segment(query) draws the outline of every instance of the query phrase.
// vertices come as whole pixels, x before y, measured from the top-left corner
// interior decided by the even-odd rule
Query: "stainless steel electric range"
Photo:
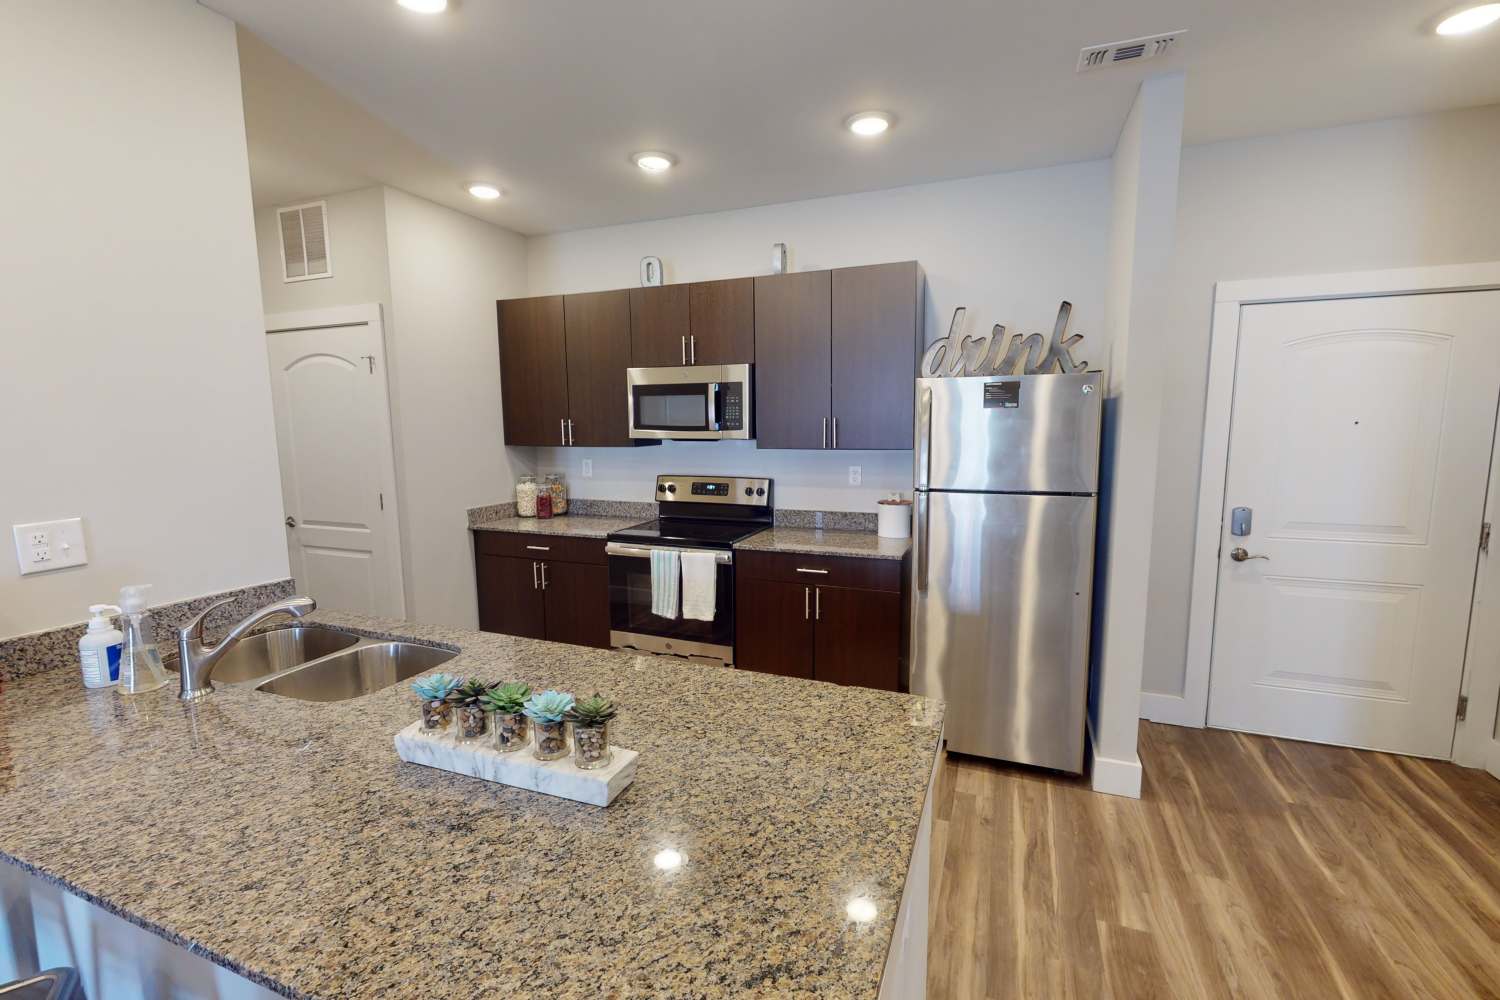
[[[659,654],[708,658],[732,665],[734,658],[734,544],[771,526],[773,519],[773,485],[770,479],[705,476],[661,475],[656,482],[657,519],[609,534],[606,546],[610,584],[611,646]],[[653,613],[650,556],[653,548],[713,552],[717,566],[714,620],[666,619]]]

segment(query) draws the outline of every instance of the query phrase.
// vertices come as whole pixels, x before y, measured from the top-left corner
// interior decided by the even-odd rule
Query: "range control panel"
[[[657,477],[655,496],[658,502],[686,501],[731,504],[760,507],[770,506],[773,480],[758,478],[661,475]]]

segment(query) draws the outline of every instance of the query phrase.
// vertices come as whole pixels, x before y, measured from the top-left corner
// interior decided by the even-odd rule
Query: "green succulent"
[[[618,714],[614,703],[595,692],[592,696],[576,703],[566,714],[568,721],[587,726],[598,726],[608,722]]]
[[[480,697],[481,704],[488,710],[510,714],[522,711],[525,702],[532,694],[531,686],[518,682],[507,682],[491,688]]]
[[[419,698],[425,702],[444,701],[462,682],[458,677],[442,672],[425,677],[419,678],[412,682],[411,689]]]
[[[574,705],[574,697],[569,693],[551,690],[531,695],[524,703],[523,710],[528,717],[539,723],[558,723],[564,720],[568,712]]]
[[[459,706],[466,707],[479,704],[483,696],[491,689],[491,685],[476,678],[471,678],[452,689],[447,697],[450,702]]]

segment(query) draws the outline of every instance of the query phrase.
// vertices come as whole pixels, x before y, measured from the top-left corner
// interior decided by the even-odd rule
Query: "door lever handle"
[[[1262,554],[1251,555],[1245,548],[1237,547],[1230,551],[1230,558],[1237,562],[1242,562],[1250,560],[1261,559],[1269,561],[1269,556]]]

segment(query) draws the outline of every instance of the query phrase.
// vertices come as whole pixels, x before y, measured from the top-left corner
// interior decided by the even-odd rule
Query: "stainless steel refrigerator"
[[[912,692],[945,699],[948,748],[959,752],[1078,773],[1083,770],[1103,382],[1099,373],[1002,377],[922,378],[917,380],[912,609],[910,665]]]

